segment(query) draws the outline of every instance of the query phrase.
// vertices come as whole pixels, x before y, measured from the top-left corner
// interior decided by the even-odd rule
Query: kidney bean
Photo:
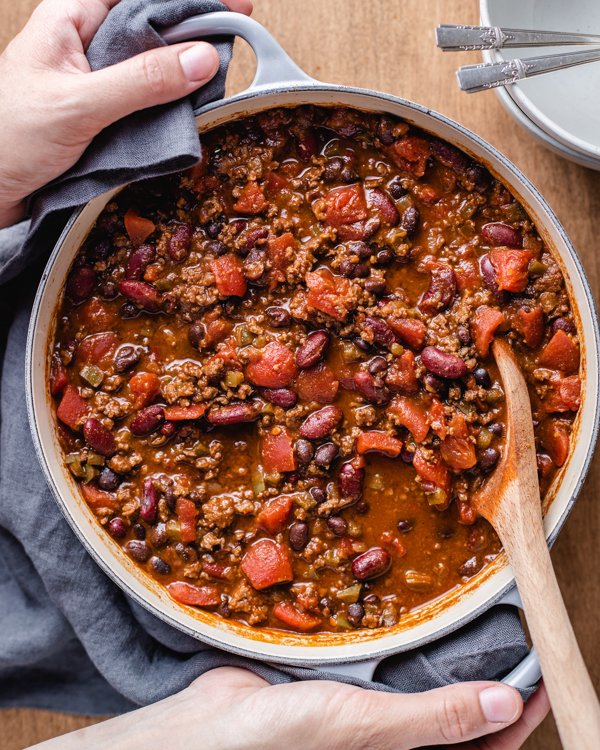
[[[372,547],[352,561],[352,572],[355,578],[360,581],[366,581],[380,576],[386,573],[391,566],[391,556],[387,551],[380,547]]]
[[[355,602],[348,605],[347,610],[347,618],[350,623],[353,627],[360,627],[365,612],[364,608],[362,604],[358,602]]]
[[[157,556],[152,556],[149,562],[150,566],[154,572],[160,575],[168,575],[171,571],[171,567],[168,563]]]
[[[333,405],[324,407],[314,412],[307,417],[300,427],[299,432],[301,437],[312,440],[325,438],[337,427],[343,418],[343,413],[339,407]]]
[[[327,525],[329,529],[334,535],[339,536],[344,536],[347,532],[348,528],[348,524],[346,520],[341,516],[330,516],[327,520]]]
[[[130,255],[125,268],[125,278],[129,280],[140,280],[145,269],[149,264],[155,260],[156,256],[156,250],[154,245],[148,244],[143,244],[136,248]]]
[[[281,408],[288,409],[294,406],[297,401],[297,395],[295,391],[289,388],[284,388],[270,389],[266,388],[262,390],[262,394],[267,401],[281,407]]]
[[[497,246],[502,246],[518,248],[522,248],[522,237],[519,232],[509,225],[499,222],[492,222],[483,226],[480,233],[482,238],[490,245]]]
[[[412,235],[417,230],[420,219],[420,211],[414,206],[410,206],[404,211],[400,225],[403,230],[405,230],[408,236]]]
[[[357,221],[351,224],[341,224],[338,228],[338,236],[342,241],[353,240],[366,240],[373,236],[379,228],[381,224],[380,218],[373,218]]]
[[[385,358],[381,356],[377,356],[370,360],[368,365],[368,369],[371,374],[374,375],[384,372],[387,368],[387,362]]]
[[[108,467],[104,467],[100,472],[97,482],[100,488],[105,491],[111,492],[116,490],[120,484],[120,478],[115,472]]]
[[[469,158],[462,152],[449,144],[435,139],[430,142],[431,152],[434,158],[442,164],[453,171],[460,176],[465,174],[470,164]]]
[[[367,201],[368,205],[380,218],[383,222],[389,226],[395,226],[399,220],[399,214],[393,201],[389,195],[383,190],[379,188],[367,189]]]
[[[289,326],[293,320],[288,310],[282,307],[272,306],[265,310],[270,325],[275,328],[284,328]]]
[[[322,487],[316,486],[310,487],[309,493],[314,500],[319,504],[323,503],[327,499],[327,495],[325,491]]]
[[[152,405],[140,410],[130,424],[130,429],[133,434],[137,436],[146,436],[156,431],[161,426],[165,419],[165,412],[163,407],[159,405]]]
[[[159,430],[160,434],[168,438],[172,437],[177,431],[177,423],[173,421],[167,421],[162,424]]]
[[[398,531],[401,533],[406,533],[410,532],[413,528],[413,521],[406,519],[400,519],[397,524]]]
[[[576,333],[576,327],[573,321],[566,318],[556,318],[552,323],[551,329],[553,334],[560,330],[564,331],[566,333]]]
[[[295,441],[294,448],[295,454],[297,459],[300,464],[305,465],[309,464],[313,457],[314,453],[314,448],[311,442],[308,440],[301,438]],[[312,489],[318,489],[317,487]]]
[[[473,374],[476,384],[482,387],[487,388],[491,387],[491,380],[490,375],[487,369],[483,367],[477,367],[473,372]]]
[[[149,524],[153,524],[156,520],[158,510],[159,492],[151,477],[144,480],[143,486],[142,499],[140,506],[140,517]]]
[[[487,286],[491,290],[498,302],[502,303],[506,298],[506,294],[498,289],[496,271],[488,255],[487,254],[481,257],[479,265],[481,274]]]
[[[483,471],[490,471],[497,463],[499,459],[500,455],[498,450],[494,448],[487,448],[482,452],[478,462],[479,468]]]
[[[384,319],[375,317],[366,317],[365,322],[366,326],[370,328],[373,334],[374,342],[381,346],[390,347],[396,341],[395,336],[392,330]]]
[[[430,280],[428,288],[421,297],[418,303],[418,307],[424,312],[432,314],[440,311],[448,307],[452,302],[456,294],[456,278],[453,270],[447,263],[435,263],[430,268]]]
[[[259,241],[266,240],[270,231],[265,227],[256,227],[246,232],[244,239],[244,245],[241,249],[243,254],[247,253],[257,245]]]
[[[146,542],[141,540],[131,540],[126,543],[125,548],[129,554],[136,562],[141,563],[147,562],[151,555],[151,551],[150,548]]]
[[[366,291],[376,296],[382,296],[386,293],[387,289],[385,280],[381,279],[372,278],[368,278],[365,282],[364,287]]]
[[[289,529],[288,536],[290,547],[295,551],[302,551],[306,546],[309,539],[309,528],[307,523],[303,522],[296,522],[291,525]]]
[[[56,398],[61,395],[66,387],[69,383],[69,377],[58,352],[56,352],[52,355],[50,371],[50,391],[52,396]]]
[[[248,401],[246,402],[234,402],[224,406],[212,407],[207,414],[207,419],[210,424],[223,426],[255,421],[259,417],[261,409],[260,403],[256,401]]]
[[[115,538],[120,539],[125,537],[127,533],[128,526],[124,519],[120,517],[115,517],[109,522],[108,529],[109,533]]]
[[[125,371],[137,364],[140,360],[145,351],[144,347],[126,344],[119,348],[115,354],[114,359],[115,369],[120,373]]]
[[[363,397],[371,403],[378,404],[382,404],[387,403],[390,399],[390,393],[388,389],[384,384],[380,377],[375,377],[370,373],[366,371],[358,371],[354,376],[353,381],[356,388]]]
[[[116,442],[111,432],[96,418],[88,418],[83,426],[83,434],[86,441],[95,452],[107,457],[116,451]]]
[[[315,365],[323,359],[329,345],[330,340],[328,332],[324,330],[318,330],[310,333],[304,343],[300,346],[296,352],[296,363],[300,369],[309,369]]]
[[[333,443],[327,443],[318,447],[315,452],[314,459],[314,463],[321,468],[328,468],[332,462],[336,457],[338,453],[338,447]]]
[[[192,236],[192,228],[190,224],[186,223],[182,223],[176,225],[167,245],[167,251],[172,260],[180,261],[187,257],[189,253]]]
[[[243,274],[248,280],[258,282],[265,273],[266,267],[266,253],[264,249],[255,247],[250,252],[243,262]]]
[[[364,469],[351,460],[346,462],[341,465],[338,475],[338,488],[341,498],[348,504],[356,503],[362,497],[363,485],[365,474]]]
[[[141,281],[133,280],[125,280],[119,284],[119,289],[120,293],[136,305],[149,312],[154,312],[159,311],[162,298],[158,290],[149,284]]]
[[[90,295],[96,283],[96,273],[90,266],[80,266],[73,270],[68,279],[66,287],[67,295],[74,304],[78,304],[86,300]]]
[[[438,348],[433,346],[426,346],[421,353],[421,359],[423,364],[429,371],[438,376],[450,379],[457,379],[463,377],[467,372],[467,368],[465,363],[458,355],[445,352]]]
[[[297,135],[297,149],[299,158],[303,161],[308,162],[317,152],[319,145],[317,136],[315,130],[312,128],[304,128],[301,133]]]

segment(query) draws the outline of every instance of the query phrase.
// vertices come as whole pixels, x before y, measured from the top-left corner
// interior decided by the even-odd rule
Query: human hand
[[[140,747],[164,746],[174,750],[201,747],[205,750],[364,750],[403,750],[426,746],[455,745],[461,750],[517,750],[548,712],[549,705],[543,686],[524,708],[517,690],[496,683],[484,682],[462,683],[424,693],[402,695],[366,690],[346,684],[324,681],[307,681],[273,686],[247,670],[225,667],[207,672],[179,694],[134,712],[36,746],[36,750],[73,750],[84,747],[88,750],[133,750]]]
[[[219,63],[216,49],[206,42],[189,42],[154,49],[102,70],[91,72],[85,52],[98,28],[117,0],[42,0],[23,29],[12,41],[0,57],[0,111],[5,112],[0,148],[0,228],[20,220],[24,214],[24,198],[64,172],[76,162],[94,137],[107,126],[134,111],[182,98],[208,82],[217,72]],[[231,10],[248,14],[252,11],[252,0],[223,0]]]

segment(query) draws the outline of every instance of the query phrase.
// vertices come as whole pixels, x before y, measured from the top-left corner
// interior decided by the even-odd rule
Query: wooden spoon
[[[495,340],[492,348],[501,376],[506,399],[507,417],[505,446],[499,464],[484,486],[474,495],[472,505],[495,529],[505,549],[514,573],[532,640],[539,657],[545,684],[563,746],[568,750],[600,750],[600,705],[577,643],[552,566],[543,526],[531,408],[526,383],[510,345],[502,340]]]

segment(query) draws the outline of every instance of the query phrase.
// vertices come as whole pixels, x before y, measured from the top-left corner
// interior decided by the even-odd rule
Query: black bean
[[[462,325],[458,325],[456,330],[456,334],[459,341],[463,346],[468,346],[471,342],[471,335],[469,330],[467,326]]]
[[[144,348],[140,346],[136,346],[129,344],[127,344],[120,347],[115,354],[114,360],[116,372],[123,372],[137,364],[141,358],[144,352]]]
[[[482,565],[478,560],[475,555],[464,562],[460,567],[458,571],[460,576],[467,577],[471,577],[477,573],[481,569]]]
[[[190,327],[188,331],[188,338],[191,345],[196,349],[200,349],[201,345],[206,333],[204,324],[200,321],[195,321]]]
[[[354,507],[355,512],[360,515],[364,515],[368,513],[370,507],[368,502],[364,500],[359,500]]]
[[[496,436],[501,436],[503,433],[503,425],[500,423],[491,423],[486,426],[486,429]]]
[[[371,374],[375,375],[384,371],[387,369],[387,362],[385,358],[381,356],[377,356],[370,360],[368,365],[368,369]]]
[[[567,333],[576,333],[576,327],[573,321],[569,319],[565,318],[556,318],[552,323],[552,328],[551,326],[552,333],[556,333],[559,329]]]
[[[398,531],[401,533],[406,533],[410,532],[413,528],[413,521],[406,519],[400,519],[397,524]]]
[[[321,468],[328,468],[338,454],[338,447],[333,443],[325,443],[317,448],[314,455],[314,463]]]
[[[447,383],[443,379],[432,373],[427,372],[423,377],[423,382],[427,391],[436,393],[440,394],[444,394],[447,390]]]
[[[407,449],[406,446],[403,446],[400,453],[400,457],[403,462],[408,464],[412,464],[414,460],[414,452]]]
[[[339,516],[330,516],[327,520],[327,525],[330,531],[337,536],[343,536],[347,533],[348,527],[347,521],[343,517]]]
[[[329,183],[339,181],[345,166],[344,160],[341,157],[335,156],[327,160],[321,176],[324,182]]]
[[[208,237],[212,239],[216,239],[220,232],[224,222],[223,218],[219,218],[208,222],[205,226],[205,230]]]
[[[474,370],[473,374],[476,384],[484,388],[489,388],[491,385],[491,378],[489,373],[487,369],[483,367],[479,367]]]
[[[118,292],[118,287],[113,281],[107,280],[100,283],[98,287],[98,290],[101,296],[106,300],[112,300],[117,296]]]
[[[160,575],[168,575],[171,571],[171,566],[166,562],[157,556],[152,556],[149,562],[150,566],[154,572]]]
[[[377,251],[375,259],[375,264],[379,266],[383,266],[387,265],[393,261],[394,255],[393,250],[387,246]]]
[[[500,455],[498,450],[494,448],[486,448],[482,453],[479,459],[478,464],[480,469],[484,471],[490,471],[497,463],[499,459]]]
[[[119,486],[121,481],[118,475],[114,471],[107,467],[104,467],[100,472],[97,482],[100,488],[105,491],[111,492],[116,490]]]
[[[360,336],[355,336],[352,340],[355,346],[360,350],[364,352],[370,351],[371,345]]]
[[[123,518],[119,517],[115,517],[109,522],[108,529],[110,534],[115,538],[119,539],[125,537],[127,533],[128,526],[126,522]]]
[[[132,530],[135,537],[139,540],[144,540],[146,537],[146,527],[139,523],[133,524]]]
[[[126,550],[133,559],[140,563],[144,563],[147,562],[151,555],[151,550],[145,541],[139,540],[131,540],[124,545]]]
[[[206,243],[205,248],[206,251],[215,255],[215,256],[219,256],[225,254],[228,250],[227,246],[222,242],[218,240],[213,240]]]
[[[150,532],[149,537],[151,543],[153,547],[158,548],[164,547],[168,543],[169,539],[167,532],[165,523],[160,522],[153,527]]]
[[[347,612],[347,618],[351,625],[358,628],[361,624],[364,614],[364,608],[362,604],[357,602],[348,605]]]
[[[413,206],[409,206],[404,212],[399,226],[407,232],[407,236],[413,234],[416,230],[419,224],[420,216],[418,209]]]
[[[326,501],[327,497],[326,491],[322,488],[317,486],[310,487],[309,493],[314,500],[319,504],[320,504]]]
[[[370,278],[366,279],[364,287],[366,291],[376,296],[382,296],[386,293],[387,289],[386,282],[382,279]]]
[[[309,528],[307,523],[303,522],[296,522],[291,525],[289,529],[288,535],[290,547],[295,551],[301,551],[306,547],[309,537]]]
[[[303,465],[309,464],[314,454],[313,444],[308,440],[301,438],[295,442],[294,447],[295,454],[299,463]],[[312,489],[318,489],[317,487]]]
[[[352,254],[356,254],[360,259],[364,260],[370,257],[372,253],[371,247],[363,241],[357,240],[359,241],[352,241],[348,243],[348,249]]]
[[[405,195],[408,191],[402,184],[401,177],[395,176],[387,185],[387,189],[390,194],[393,198],[397,200]]]
[[[270,325],[275,328],[281,328],[288,327],[292,321],[292,317],[288,310],[282,307],[273,306],[266,309],[265,312],[268,318]]]
[[[125,302],[120,309],[120,317],[124,319],[130,319],[134,318],[138,316],[140,312],[139,308],[131,302]]]

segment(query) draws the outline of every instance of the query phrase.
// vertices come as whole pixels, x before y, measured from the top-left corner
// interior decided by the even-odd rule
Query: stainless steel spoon
[[[593,44],[600,45],[600,35],[551,31],[530,30],[468,25],[444,24],[436,27],[436,41],[438,48],[447,51],[466,51],[492,49],[546,46],[556,46]]]

